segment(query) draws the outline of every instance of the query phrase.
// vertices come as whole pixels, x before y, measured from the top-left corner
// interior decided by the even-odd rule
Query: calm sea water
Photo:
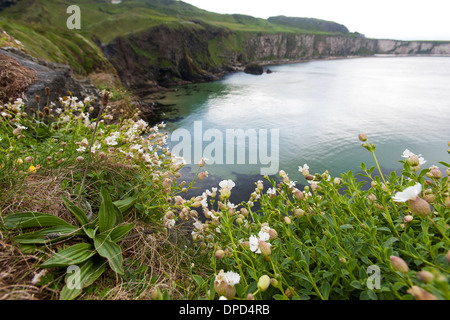
[[[170,147],[179,149],[181,141],[171,141],[173,132],[190,133],[192,153],[183,155],[195,164],[185,170],[186,174],[198,168],[194,160],[194,149],[206,151],[208,147],[223,145],[223,154],[213,153],[216,158],[222,158],[226,164],[226,148],[239,147],[226,139],[226,130],[249,130],[258,134],[256,145],[247,142],[247,147],[263,151],[260,129],[267,130],[266,138],[269,142],[266,155],[270,155],[271,147],[270,142],[271,132],[279,132],[278,170],[284,169],[297,184],[306,184],[304,178],[298,171],[298,166],[309,164],[311,174],[329,171],[334,177],[350,170],[356,173],[361,162],[365,162],[370,166],[374,164],[371,154],[362,147],[358,137],[358,133],[366,133],[370,142],[375,144],[378,159],[383,170],[390,171],[402,169],[399,161],[404,150],[408,149],[417,154],[422,154],[427,161],[425,166],[438,165],[438,161],[450,162],[447,143],[450,139],[450,57],[372,57],[354,59],[319,61],[269,67],[274,73],[257,76],[240,73],[230,75],[221,81],[180,87],[177,92],[168,94],[162,103],[174,104],[173,111],[166,113]],[[261,178],[261,168],[268,167],[258,158],[256,164],[250,164],[248,154],[244,164],[239,164],[236,157],[227,164],[208,165],[204,168],[211,176],[203,185],[209,189],[223,179],[233,179],[237,184],[242,196],[247,199],[254,186],[253,182]],[[205,132],[212,133],[215,138],[205,139]]]

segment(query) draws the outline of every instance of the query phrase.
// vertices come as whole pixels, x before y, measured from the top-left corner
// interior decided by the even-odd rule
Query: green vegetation
[[[105,44],[120,36],[125,37],[147,31],[154,27],[162,25],[176,29],[203,30],[207,29],[216,32],[222,31],[229,34],[223,39],[226,43],[225,49],[229,49],[235,52],[242,52],[241,39],[252,34],[295,33],[334,34],[333,30],[328,32],[316,19],[300,24],[294,24],[276,20],[272,21],[238,14],[230,15],[217,14],[200,9],[181,1],[148,0],[142,1],[124,1],[120,4],[113,4],[103,1],[79,0],[76,4],[81,8],[81,30],[67,30],[66,23],[70,14],[66,13],[67,8],[75,3],[65,0],[45,0],[41,1],[21,0],[15,5],[0,12],[0,27],[24,44],[29,53],[37,57],[52,61],[71,65],[75,73],[84,75],[95,72],[111,70],[111,66],[99,48],[97,42]],[[223,41],[220,36],[218,40],[212,40],[210,52],[212,59],[216,62],[223,61],[218,55],[223,52],[217,50],[217,41]]]
[[[0,264],[13,281],[2,294],[10,298],[27,298],[27,289],[40,299],[217,299],[321,299],[346,300],[369,299],[389,300],[418,299],[450,299],[450,228],[449,163],[441,162],[446,169],[447,177],[437,167],[423,168],[423,159],[407,151],[403,155],[401,174],[382,175],[375,151],[375,145],[368,143],[365,135],[360,135],[364,148],[373,154],[374,166],[360,165],[361,175],[371,182],[358,181],[352,171],[333,177],[328,173],[310,174],[307,164],[298,169],[310,184],[300,190],[284,171],[279,172],[280,182],[266,176],[266,181],[257,181],[248,201],[233,205],[229,200],[235,184],[228,179],[195,197],[185,198],[183,194],[208,176],[203,159],[192,182],[184,181],[181,172],[183,161],[169,152],[165,145],[167,135],[161,131],[163,124],[151,128],[137,117],[113,116],[109,107],[109,93],[104,93],[100,116],[96,118],[88,100],[78,101],[75,97],[67,96],[52,104],[48,101],[32,115],[23,113],[24,103],[20,100],[2,106],[0,128],[0,200],[1,206],[0,243],[2,250]]]

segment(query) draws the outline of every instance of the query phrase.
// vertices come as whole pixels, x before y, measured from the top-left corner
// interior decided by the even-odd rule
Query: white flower
[[[260,241],[264,241],[267,242],[270,238],[270,236],[268,232],[261,230],[258,235],[259,235],[259,239]]]
[[[116,140],[120,136],[120,132],[113,132],[106,138],[105,139],[105,143],[108,145],[112,145],[110,146],[116,145],[118,144]]]
[[[270,234],[267,232],[261,230],[258,235],[260,237],[258,238],[257,236],[253,235],[250,236],[249,241],[250,249],[251,251],[256,253],[260,255],[261,251],[259,247],[259,241],[262,241],[267,242],[270,238]]]
[[[239,283],[240,279],[240,275],[239,274],[234,272],[229,271],[225,273],[224,274],[225,278],[227,282],[230,286],[233,286]]]
[[[299,172],[303,172],[302,173],[310,169],[310,167],[306,164],[305,164],[302,166],[297,167],[299,168]]]
[[[228,202],[227,205],[228,208],[231,209],[236,209],[238,206],[230,202]]]
[[[250,250],[253,252],[260,253],[261,253],[260,249],[259,248],[259,240],[257,236],[251,235],[249,239]]]
[[[79,149],[78,147],[77,152],[82,153],[84,153],[86,151],[86,147],[84,146],[79,146]]]
[[[403,152],[402,157],[404,158],[408,158],[412,156],[417,156],[419,160],[419,164],[422,165],[423,165],[427,162],[422,155],[422,154],[417,155],[411,152],[411,151],[407,149]]]
[[[230,191],[234,186],[235,188],[235,183],[231,180],[224,180],[220,182],[219,185],[221,188],[225,188],[228,187]]]
[[[229,300],[224,296],[220,296],[219,300]]]
[[[294,181],[290,181],[287,183],[285,184],[290,188],[292,188],[296,186],[296,182]]]
[[[164,222],[165,226],[169,229],[170,229],[174,226],[176,222],[175,219],[166,219]]]
[[[395,194],[395,195],[392,199],[396,202],[405,202],[409,200],[415,200],[421,192],[422,190],[422,185],[419,183],[414,186],[406,188],[403,192],[399,192]]]
[[[267,190],[267,194],[270,195],[276,195],[276,188],[270,188]]]

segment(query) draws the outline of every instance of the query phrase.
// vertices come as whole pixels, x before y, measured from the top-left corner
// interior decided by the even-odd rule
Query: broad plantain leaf
[[[117,244],[112,241],[104,234],[98,234],[94,239],[94,244],[97,251],[101,256],[107,259],[110,266],[113,270],[115,272],[122,275],[124,272],[122,265],[123,261],[122,252],[121,248]]]
[[[114,203],[123,215],[126,215],[133,207],[137,201],[138,197],[137,193],[135,196],[131,197],[121,200],[115,201]]]
[[[32,232],[19,235],[14,238],[15,241],[21,244],[43,244],[50,243],[55,241],[59,241],[68,237],[81,235],[83,234],[79,228],[72,226],[55,226],[57,227],[52,227]]]
[[[66,279],[66,284],[61,291],[60,296],[60,300],[72,300],[81,294],[82,290],[90,285],[101,276],[106,269],[106,261],[102,258],[97,256],[88,260],[81,265],[79,270],[74,269],[75,273],[73,274],[67,274]]]
[[[101,233],[108,230],[112,229],[117,223],[116,209],[113,203],[109,194],[106,189],[102,187],[101,192],[102,201],[98,215],[99,222],[99,229]]]
[[[16,228],[27,228],[38,227],[61,226],[72,226],[72,225],[60,218],[52,215],[43,213],[35,212],[25,212],[19,213],[9,214],[4,220],[4,226],[11,229]]]
[[[132,230],[133,226],[133,224],[126,224],[128,225],[123,225],[115,227],[113,230],[109,231],[107,231],[107,233],[111,241],[116,242],[116,243],[121,240]]]
[[[93,244],[83,243],[73,245],[66,249],[61,250],[53,255],[53,256],[42,264],[41,267],[46,268],[60,267],[64,267],[81,263],[87,260],[97,253],[95,252]]]
[[[65,205],[70,212],[75,216],[82,226],[85,225],[86,225],[90,222],[85,212],[73,203],[63,196],[62,198]]]

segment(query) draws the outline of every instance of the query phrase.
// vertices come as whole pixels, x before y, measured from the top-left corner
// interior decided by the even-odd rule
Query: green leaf
[[[62,219],[58,217],[48,214],[36,212],[24,212],[20,213],[9,214],[4,220],[4,226],[9,229],[18,228],[48,227],[51,226],[73,226]]]
[[[109,194],[106,189],[102,187],[101,192],[102,201],[98,215],[99,223],[99,227],[100,233],[111,229],[116,225],[116,210]]]
[[[120,211],[123,215],[126,215],[134,206],[138,199],[138,194],[134,195],[136,196],[131,197],[121,200],[115,201],[114,204]]]
[[[62,198],[65,205],[70,212],[75,216],[82,226],[85,225],[89,224],[90,221],[89,220],[85,212],[73,203],[63,196]]]
[[[202,286],[204,283],[204,281],[202,277],[198,275],[192,275],[192,276],[194,280],[200,288],[201,286],[202,288]]]
[[[362,287],[360,281],[356,280],[354,280],[350,283],[350,287],[351,286],[356,289],[362,289]]]
[[[129,233],[132,229],[134,225],[132,224],[126,224],[128,225],[123,225],[115,227],[110,233],[109,236],[110,240],[117,243],[119,241]]]
[[[102,258],[98,256],[88,260],[82,264],[77,274],[76,268],[74,274],[67,274],[66,279],[66,284],[61,291],[60,296],[60,300],[72,300],[76,298],[81,293],[83,288],[85,288],[89,286],[97,280],[106,269],[106,261]],[[78,280],[80,284],[69,282],[74,280]]]
[[[73,226],[55,226],[57,227],[52,227],[32,232],[19,235],[14,238],[15,241],[21,244],[43,244],[50,243],[55,241],[59,241],[66,238],[71,236],[82,235],[82,233],[77,227]]]
[[[325,300],[328,300],[331,288],[330,284],[327,282],[326,282],[320,287],[320,291],[322,295]]]
[[[123,261],[122,251],[120,247],[115,243],[108,238],[105,234],[98,234],[94,239],[94,244],[97,251],[101,256],[107,259],[110,266],[113,270],[115,272],[122,275],[124,272],[122,265]]]
[[[44,268],[63,267],[72,265],[76,265],[85,261],[92,257],[96,253],[93,246],[87,243],[81,243],[79,244],[73,245],[66,249],[61,250],[56,253],[49,259],[40,266]]]
[[[96,229],[89,228],[85,226],[83,226],[84,233],[89,237],[89,238],[94,239],[97,231],[98,229],[98,227],[94,228]]]
[[[286,296],[279,294],[275,294],[274,296],[273,294],[273,299],[278,300],[289,300]]]
[[[447,167],[450,167],[450,164],[449,164],[445,162],[438,162],[441,164]]]

